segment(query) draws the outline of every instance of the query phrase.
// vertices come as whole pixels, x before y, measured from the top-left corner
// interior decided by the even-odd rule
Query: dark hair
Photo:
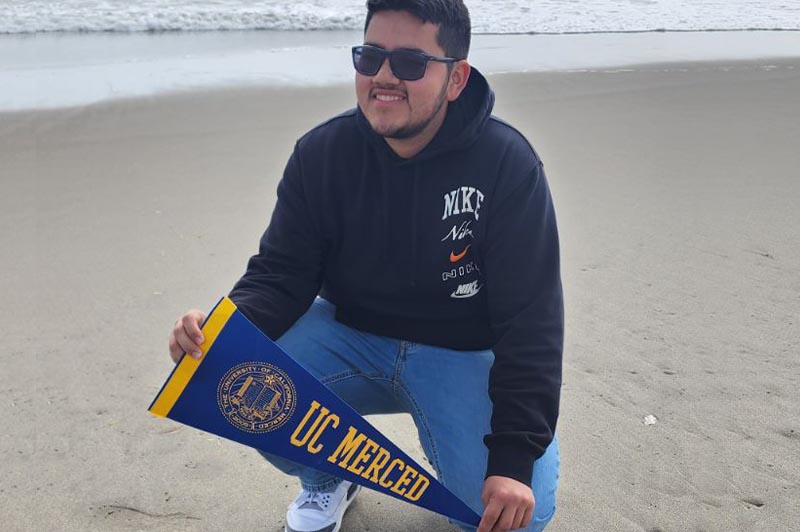
[[[367,0],[366,6],[368,10],[364,29],[365,33],[372,17],[376,12],[392,10],[409,12],[424,22],[428,22],[439,25],[437,36],[437,42],[448,57],[459,59],[466,59],[469,51],[471,31],[471,26],[468,9],[461,0]]]

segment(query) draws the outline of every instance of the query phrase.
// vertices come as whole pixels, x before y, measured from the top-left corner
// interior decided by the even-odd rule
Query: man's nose
[[[383,62],[379,70],[374,77],[374,81],[377,83],[394,84],[398,84],[400,81],[394,74],[391,68],[389,57],[386,57]]]

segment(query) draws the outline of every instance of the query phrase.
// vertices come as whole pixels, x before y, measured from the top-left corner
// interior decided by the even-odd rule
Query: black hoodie
[[[271,338],[278,338],[306,311],[317,294],[337,305],[336,319],[350,327],[380,335],[460,350],[492,349],[495,355],[488,392],[493,402],[492,433],[483,438],[490,451],[486,475],[503,475],[530,484],[533,461],[541,455],[553,438],[558,412],[562,368],[563,310],[556,221],[543,166],[535,151],[519,132],[490,114],[495,98],[484,77],[474,68],[463,94],[449,105],[444,123],[432,141],[413,158],[401,159],[370,126],[360,109],[350,110],[313,129],[297,142],[278,188],[278,199],[270,223],[261,240],[259,253],[250,259],[247,270],[229,295],[239,308]]]

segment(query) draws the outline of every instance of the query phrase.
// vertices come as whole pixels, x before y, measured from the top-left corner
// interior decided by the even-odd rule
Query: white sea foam
[[[364,17],[364,0],[136,0],[0,0],[0,33],[71,32],[207,31],[224,30],[336,30],[361,28]],[[800,29],[800,0],[594,0],[465,0],[471,12],[474,33],[516,33],[615,32],[673,30],[677,31],[755,29]]]

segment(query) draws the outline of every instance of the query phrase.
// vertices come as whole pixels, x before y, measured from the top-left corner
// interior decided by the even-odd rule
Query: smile
[[[400,101],[404,99],[403,97],[394,95],[378,94],[374,96],[378,101],[387,102],[391,102]]]
[[[406,99],[404,95],[396,93],[382,92],[373,93],[372,97],[380,102],[400,102]]]

